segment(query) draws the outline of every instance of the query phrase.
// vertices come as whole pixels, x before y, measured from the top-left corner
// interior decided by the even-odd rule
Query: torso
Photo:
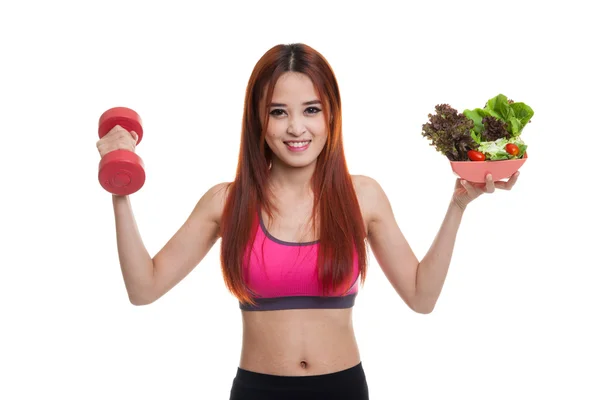
[[[242,311],[243,321],[243,339],[240,368],[256,372],[275,375],[298,376],[327,374],[350,368],[360,362],[360,355],[353,328],[351,307],[344,309],[309,309],[266,311]],[[312,203],[307,203],[292,207],[281,207],[275,223],[270,223],[265,213],[262,214],[270,234],[277,239],[290,242],[311,242],[317,240],[308,224]],[[368,233],[369,212],[363,206],[360,177],[353,177],[356,191],[363,215],[363,222]],[[295,211],[286,213],[286,208]]]
[[[352,325],[352,309],[329,309],[327,310],[291,310],[260,312],[243,312],[243,342],[240,363],[240,368],[256,372],[275,375],[290,375],[294,376],[323,374],[335,372],[352,367],[361,361]]]

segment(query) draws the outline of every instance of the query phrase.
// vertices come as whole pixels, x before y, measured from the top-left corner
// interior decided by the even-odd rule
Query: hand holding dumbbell
[[[100,139],[96,144],[101,157],[98,178],[102,187],[110,193],[123,196],[135,193],[142,187],[145,181],[145,174],[143,161],[135,153],[135,149],[143,137],[143,130],[140,116],[134,111],[124,107],[115,107],[104,112],[100,118],[98,132]]]

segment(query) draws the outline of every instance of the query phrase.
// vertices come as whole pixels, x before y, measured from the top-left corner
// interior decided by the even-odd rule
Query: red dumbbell
[[[135,193],[144,185],[145,179],[144,165],[142,159],[132,151],[119,149],[106,154],[100,161],[98,178],[101,185],[104,189],[113,194],[123,196]],[[99,119],[99,123],[98,132],[100,139],[104,136],[117,125],[119,125],[128,131],[135,131],[139,137],[136,145],[141,142],[143,135],[142,121],[139,115],[134,111],[128,108],[122,107],[115,107],[104,112]]]

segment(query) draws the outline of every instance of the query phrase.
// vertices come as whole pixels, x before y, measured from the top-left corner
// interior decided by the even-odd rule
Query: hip
[[[233,381],[229,400],[250,400],[259,399],[263,400],[280,399],[292,400],[309,398],[313,400],[340,398],[347,400],[369,400],[367,380],[361,361],[357,364],[346,369],[331,373],[315,375],[301,376],[275,375],[250,371],[239,367]]]

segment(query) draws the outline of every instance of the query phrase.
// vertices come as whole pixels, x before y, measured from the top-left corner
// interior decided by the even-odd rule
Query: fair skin
[[[516,183],[518,173],[505,182],[495,182],[489,176],[485,184],[473,184],[457,180],[444,220],[429,250],[421,261],[417,258],[396,222],[389,199],[378,182],[368,176],[354,175],[353,179],[371,251],[385,275],[401,299],[415,312],[426,314],[432,312],[439,297],[449,268],[458,228],[467,205],[481,195],[499,189],[509,190]],[[288,73],[276,83],[273,99],[277,106],[271,108],[266,141],[275,154],[269,179],[278,211],[271,222],[262,214],[271,236],[290,242],[314,241],[308,217],[313,206],[310,182],[317,157],[327,141],[326,127],[321,104],[303,104],[319,99],[310,80],[302,74]],[[361,360],[353,329],[352,309],[259,311],[243,311],[243,339],[240,367],[252,371],[276,375],[317,375],[335,372],[354,366]],[[197,266],[218,239],[219,225],[226,197],[227,183],[221,183],[209,189],[200,200],[184,224],[154,258],[149,258],[137,231],[128,198],[113,196],[120,258],[123,275],[131,303],[140,305],[152,303],[169,291]],[[307,141],[311,141],[306,151],[294,152],[287,148],[287,141]],[[104,143],[98,146],[101,153],[107,150]],[[130,236],[119,232],[133,232]],[[119,132],[124,138],[127,132]]]

